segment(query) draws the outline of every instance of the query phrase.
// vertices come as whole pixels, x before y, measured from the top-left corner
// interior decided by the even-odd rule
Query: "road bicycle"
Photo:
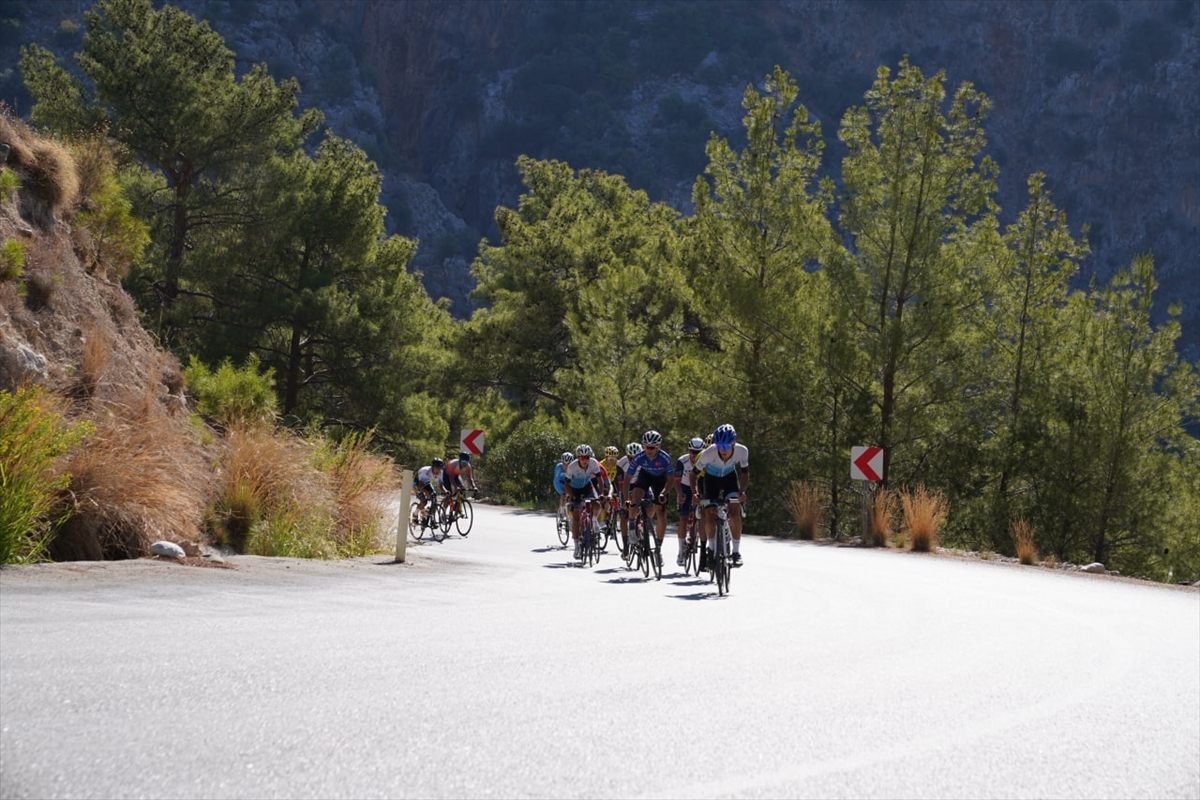
[[[661,580],[661,546],[656,537],[656,529],[655,520],[647,513],[647,508],[657,501],[645,497],[640,503],[638,514],[631,522],[630,540],[626,556],[626,566],[635,569],[640,569],[646,578],[653,569],[656,580]],[[637,567],[631,567],[635,560]]]
[[[440,496],[436,495],[427,502],[425,511],[421,513],[419,499],[413,499],[410,505],[409,526],[409,533],[418,541],[422,540],[427,532],[433,541],[439,542],[445,539],[449,527],[446,523]]]
[[[600,544],[603,534],[595,513],[592,502],[585,502],[583,510],[580,515],[580,561],[585,566],[591,566],[598,563],[601,551]]]
[[[458,489],[451,494],[449,502],[444,508],[440,522],[444,534],[448,534],[451,525],[455,526],[460,537],[465,537],[470,533],[474,518],[473,507],[466,490]]]
[[[728,501],[717,504],[717,517],[714,528],[714,547],[708,555],[710,578],[710,582],[716,581],[719,597],[728,594],[732,562],[732,543],[728,517]]]
[[[681,519],[680,524],[684,525],[685,532],[684,541],[684,563],[685,575],[699,575],[699,552],[703,544],[699,539],[699,532],[698,511],[687,515],[686,519]]]
[[[606,550],[609,543],[619,539],[619,508],[618,499],[614,496],[607,496],[599,501],[608,504],[608,512],[605,520],[601,525],[601,537],[599,541],[599,548],[602,552]]]

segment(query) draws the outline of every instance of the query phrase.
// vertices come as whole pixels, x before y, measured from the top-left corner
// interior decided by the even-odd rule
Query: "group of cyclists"
[[[628,541],[630,509],[638,509],[647,500],[660,553],[666,530],[665,506],[671,490],[675,491],[679,518],[677,567],[685,564],[689,519],[696,514],[700,536],[705,544],[700,554],[700,569],[707,571],[718,505],[725,502],[738,509],[744,507],[749,477],[748,449],[737,441],[737,432],[731,424],[721,424],[705,441],[696,436],[688,442],[687,453],[674,460],[662,447],[662,436],[657,430],[647,430],[638,442],[629,443],[622,458],[616,446],[606,446],[604,459],[597,459],[590,445],[580,444],[573,453],[564,451],[554,470],[554,489],[560,496],[560,511],[570,508],[576,560],[581,558],[580,517],[584,508],[598,502],[597,517],[603,522],[616,500],[623,543]],[[742,566],[740,543],[742,528],[742,513],[729,513],[733,567]]]
[[[423,525],[428,514],[427,506],[437,501],[440,494],[443,507],[448,507],[454,494],[469,488],[473,491],[477,490],[471,463],[471,454],[464,451],[459,453],[457,458],[448,461],[438,458],[432,459],[430,464],[422,467],[415,472],[413,486],[418,502],[418,507],[414,514],[413,522]]]

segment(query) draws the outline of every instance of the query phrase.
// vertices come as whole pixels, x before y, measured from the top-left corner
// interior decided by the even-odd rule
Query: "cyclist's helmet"
[[[701,450],[705,446],[703,440],[698,437],[694,437],[689,441],[688,449],[692,451],[697,451]]]
[[[470,453],[464,452],[460,452],[458,459],[460,463],[470,463],[471,456]]]
[[[626,453],[631,458],[635,456],[643,450],[642,445],[636,442],[631,442],[626,445]]]
[[[725,449],[731,448],[737,438],[737,433],[733,426],[729,424],[723,424],[714,431],[713,438],[714,443],[720,448]]]
[[[576,449],[575,453],[576,457],[593,457],[593,450],[588,444],[580,444]]]
[[[642,437],[642,446],[660,446],[662,439],[661,434],[655,430],[647,430]]]
[[[444,463],[443,459],[439,458],[434,458],[431,462],[430,466],[435,469],[441,469],[444,467]]]
[[[561,455],[561,460],[564,465],[568,463],[573,460],[573,454],[569,451],[564,451]]]
[[[609,445],[605,449],[605,454],[606,458],[614,458],[619,456],[619,451],[617,447]]]

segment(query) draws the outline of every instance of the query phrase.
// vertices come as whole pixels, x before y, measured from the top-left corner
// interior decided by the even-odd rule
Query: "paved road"
[[[595,570],[575,568],[554,540],[550,517],[505,509],[481,508],[471,537],[412,547],[403,566],[380,557],[327,566],[243,558],[235,571],[148,563],[74,571],[0,570],[0,797],[66,797],[1146,797],[1200,797],[1200,592],[985,563],[789,542],[749,540],[729,597],[717,598],[710,585],[668,571],[662,582],[641,581],[608,555]]]

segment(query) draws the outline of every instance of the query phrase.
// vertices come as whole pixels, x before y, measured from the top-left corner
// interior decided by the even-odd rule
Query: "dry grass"
[[[1031,525],[1025,520],[1021,518],[1015,518],[1010,524],[1010,529],[1019,563],[1026,565],[1032,565],[1038,563],[1039,559],[1038,553],[1034,543],[1034,531]]]
[[[886,546],[889,538],[893,530],[896,513],[896,494],[885,488],[880,488],[872,494],[869,502],[868,517],[869,530],[867,532],[868,545],[882,547]]]
[[[29,205],[24,210],[33,221],[43,228],[51,227],[75,202],[79,193],[80,184],[75,162],[66,147],[55,141],[38,136],[20,119],[12,115],[6,106],[0,109],[0,140],[10,145],[7,165],[19,176],[23,187],[22,198]]]
[[[1057,568],[1059,564],[1059,561],[1056,555],[1051,554],[1044,559],[1042,563],[1044,567],[1051,569]]]
[[[95,433],[73,448],[56,466],[70,475],[69,494],[74,513],[49,547],[55,560],[140,557],[146,555],[150,544],[161,539],[176,541],[199,538],[208,481],[208,468],[185,420],[173,417],[158,408],[148,410],[133,398],[131,403],[92,404],[88,415],[96,426]]]
[[[803,540],[814,540],[817,536],[823,517],[822,492],[817,484],[799,481],[791,485],[785,501],[796,525],[798,537]]]
[[[928,552],[936,548],[939,530],[948,513],[948,504],[943,494],[929,491],[922,485],[918,485],[912,492],[901,494],[901,501],[903,521],[902,528],[914,552]]]
[[[289,434],[274,431],[269,425],[232,427],[224,438],[216,503],[210,513],[213,537],[217,543],[237,551],[265,555],[331,558],[337,552],[332,539],[336,517],[336,503],[327,477],[312,465],[309,446]]]
[[[113,347],[112,340],[103,329],[94,328],[84,332],[84,341],[78,375],[78,391],[85,397],[94,397],[110,364]]]

